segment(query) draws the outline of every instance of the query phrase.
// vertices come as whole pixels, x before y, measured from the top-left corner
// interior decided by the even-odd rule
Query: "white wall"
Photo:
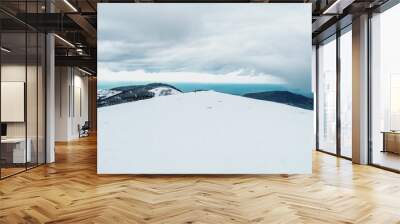
[[[72,109],[72,115],[71,126],[72,128],[71,133],[73,137],[74,138],[79,137],[78,126],[79,125],[83,125],[85,121],[88,121],[88,78],[80,75],[81,74],[77,75],[76,74],[75,72],[74,79],[74,97],[73,95],[74,102],[74,106]]]
[[[84,122],[88,120],[88,78],[81,72],[75,68],[69,67],[56,67],[56,76],[55,107],[55,120],[56,125],[55,129],[55,141],[67,141],[79,138],[78,125],[83,125]]]
[[[69,101],[68,90],[70,81],[69,80],[68,71],[69,71],[67,67],[56,67],[55,72],[55,129],[55,141],[67,141],[68,137],[68,132],[67,117],[69,116],[68,111],[68,99]]]

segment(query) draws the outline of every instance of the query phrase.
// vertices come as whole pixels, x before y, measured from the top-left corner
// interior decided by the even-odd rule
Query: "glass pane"
[[[27,35],[27,54],[28,52],[27,59],[27,100],[26,98],[27,104],[27,141],[28,145],[27,149],[30,150],[28,162],[28,169],[37,165],[37,156],[38,158],[37,149],[37,142],[38,122],[37,118],[38,114],[37,112],[38,108],[37,109],[38,87],[37,89],[38,70],[37,66],[38,60],[37,54],[38,52],[37,48],[38,42],[37,32],[28,32]]]
[[[336,41],[334,38],[333,40],[325,44],[319,46],[318,51],[318,74],[319,76],[318,81],[319,95],[318,99],[319,107],[318,129],[319,143],[319,149],[325,151],[332,153],[336,153]]]
[[[27,151],[26,136],[25,101],[26,81],[26,36],[24,32],[16,33],[3,33],[1,35],[1,40],[2,48],[7,50],[1,50],[1,113],[2,134],[1,145],[1,155],[2,177],[8,176],[25,170],[26,162],[30,160],[30,150]]]
[[[372,110],[371,114],[372,118],[372,163],[393,169],[400,170],[400,107],[399,103],[400,95],[400,66],[398,54],[400,51],[400,34],[397,29],[392,28],[397,27],[400,20],[400,5],[397,5],[392,8],[380,14],[375,15],[372,19],[372,40],[373,48],[372,63],[373,67],[372,74]]]
[[[38,37],[39,38],[38,43],[38,79],[38,163],[41,164],[45,163],[45,56],[46,58],[45,49],[45,34],[39,34]]]
[[[341,131],[341,155],[351,158],[352,156],[352,35],[351,31],[347,32],[340,37],[340,70],[341,68],[340,77],[340,109]]]
[[[45,57],[45,35],[38,33],[25,25],[23,22],[13,19],[0,11],[1,53],[2,57],[0,61],[1,69],[1,106],[2,140],[0,146],[0,177],[8,176],[45,162],[45,77],[44,73]],[[24,13],[41,13],[45,12],[45,0],[35,1],[0,1],[0,6],[13,14]]]

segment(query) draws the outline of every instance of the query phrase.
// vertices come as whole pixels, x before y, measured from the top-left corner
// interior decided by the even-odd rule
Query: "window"
[[[0,45],[1,49],[0,66],[0,86],[1,94],[0,103],[2,137],[0,147],[0,178],[4,178],[37,166],[46,162],[45,161],[45,60],[46,56],[45,51],[45,35],[37,30],[17,21],[5,14],[0,13],[1,18],[10,22],[11,26],[7,23],[0,23]],[[26,12],[31,13],[38,13],[43,12],[40,6],[44,4],[43,0],[32,2],[19,2],[17,11],[22,14]],[[0,7],[13,2],[1,2]]]
[[[371,93],[371,109],[370,114],[372,123],[371,128],[372,151],[370,155],[373,164],[397,170],[400,170],[400,106],[399,102],[400,96],[400,65],[399,61],[400,43],[400,34],[398,31],[398,24],[400,20],[400,5],[397,5],[384,12],[373,16],[371,20],[372,26],[372,56]]]
[[[326,43],[321,44],[318,49],[318,111],[318,147],[320,150],[332,153],[336,153],[336,74],[336,43],[335,36],[329,39]]]
[[[352,158],[352,37],[351,26],[341,32],[340,41],[340,145],[341,143],[340,150],[341,156]]]

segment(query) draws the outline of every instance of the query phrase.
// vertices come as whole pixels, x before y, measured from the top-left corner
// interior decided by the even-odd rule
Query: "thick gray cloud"
[[[291,88],[298,88],[304,91],[310,90],[311,82],[311,13],[309,4],[99,4],[98,29],[98,41],[100,77],[102,68],[116,72],[143,70],[150,73],[165,72],[192,72],[222,75],[232,72],[241,71],[241,75],[260,74],[279,77],[285,80]]]

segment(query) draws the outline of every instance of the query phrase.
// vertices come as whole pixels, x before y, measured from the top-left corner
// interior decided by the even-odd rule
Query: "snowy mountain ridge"
[[[149,91],[154,93],[154,97],[165,96],[178,94],[182,93],[177,90],[169,87],[156,87],[156,88],[149,90]]]
[[[98,90],[97,105],[99,107],[108,106],[118,104],[147,99],[155,97],[172,95],[182,93],[180,90],[170,85],[161,83],[153,83],[145,85],[138,85],[117,87],[112,89],[106,90]]]

